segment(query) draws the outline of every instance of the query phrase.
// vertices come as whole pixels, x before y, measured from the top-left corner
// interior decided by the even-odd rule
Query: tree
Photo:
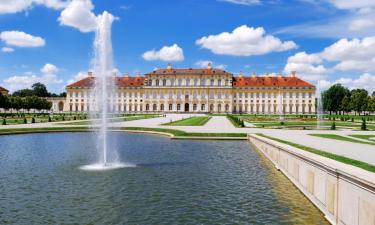
[[[30,89],[22,89],[17,91],[16,91],[11,95],[15,97],[17,96],[22,97],[32,96],[35,95],[34,91]]]
[[[322,93],[323,104],[323,108],[331,113],[334,112],[336,113],[342,110],[341,106],[343,98],[350,95],[350,91],[346,88],[344,87],[340,84],[336,84],[332,86],[327,90]]]
[[[35,95],[39,97],[49,97],[50,95],[50,94],[47,89],[45,85],[39,82],[34,84],[33,83],[32,88],[33,90]]]
[[[353,89],[351,93],[351,106],[354,111],[360,113],[367,110],[368,100],[368,92],[364,89]]]
[[[368,111],[373,112],[375,112],[375,97],[371,97],[368,102]]]
[[[372,96],[374,99],[375,95],[375,91],[372,92]]]
[[[345,96],[342,100],[341,107],[342,111],[346,113],[347,113],[351,112],[352,108],[351,107],[351,100],[349,96]]]

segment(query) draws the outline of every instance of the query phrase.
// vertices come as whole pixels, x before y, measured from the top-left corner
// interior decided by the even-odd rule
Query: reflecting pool
[[[110,140],[117,148],[121,161],[136,166],[107,171],[86,171],[79,168],[95,161],[95,137],[90,133],[52,133],[48,134],[35,134],[0,136],[0,224],[219,224],[328,224],[323,215],[279,172],[262,156],[245,141],[205,141],[171,140],[166,137],[142,134],[116,133],[110,136]]]

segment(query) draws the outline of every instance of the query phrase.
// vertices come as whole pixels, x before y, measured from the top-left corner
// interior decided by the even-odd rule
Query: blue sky
[[[89,0],[0,0],[0,85],[12,91],[30,86],[33,82],[40,81],[46,84],[52,92],[62,92],[67,83],[82,78],[90,66],[92,55],[92,44],[95,34],[95,18],[105,10],[118,18],[113,24],[112,35],[115,65],[121,74],[127,73],[131,75],[148,73],[155,68],[163,68],[170,62],[175,67],[198,67],[205,66],[209,60],[216,66],[237,74],[241,72],[248,76],[255,71],[258,75],[278,73],[288,74],[296,69],[298,76],[313,83],[319,81],[324,88],[338,81],[352,88],[362,87],[372,91],[375,86],[375,22],[375,1],[371,0],[287,0],[188,0],[184,1],[160,0],[109,0],[103,1]]]

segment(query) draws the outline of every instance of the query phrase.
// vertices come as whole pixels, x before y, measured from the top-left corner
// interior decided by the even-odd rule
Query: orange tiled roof
[[[230,75],[232,74],[224,70],[215,68],[198,68],[200,69],[192,68],[169,68],[171,69],[165,68],[167,69],[158,69],[146,74],[147,75],[155,74],[158,75],[174,74],[175,75],[203,75],[208,74],[206,75],[219,74],[226,74]]]
[[[296,77],[283,77],[279,76],[275,77],[266,77],[268,76],[260,77],[244,77],[238,76],[240,77],[235,77],[233,81],[233,86],[236,87],[313,87],[315,86],[311,84]]]
[[[133,77],[125,76],[123,77],[113,77],[115,78],[115,82],[118,87],[136,87],[143,86],[145,77]],[[93,77],[87,77],[83,79],[71,84],[66,87],[68,88],[89,88],[93,86],[95,78]]]
[[[10,92],[8,90],[0,86],[0,91]]]

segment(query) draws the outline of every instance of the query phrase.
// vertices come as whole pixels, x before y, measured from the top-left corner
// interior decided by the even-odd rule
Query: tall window
[[[204,111],[205,109],[205,104],[202,104],[201,107],[201,111]]]
[[[198,79],[196,77],[194,80],[194,86],[198,86]]]
[[[181,106],[179,105],[181,104],[177,104],[177,111],[180,111]]]
[[[201,80],[201,86],[205,86],[206,82],[206,81],[203,77]]]
[[[221,86],[221,79],[219,79],[218,82],[218,86]]]
[[[166,79],[163,79],[163,86],[166,86],[167,82]]]
[[[214,79],[211,79],[211,86],[214,86]]]
[[[156,82],[156,86],[159,86],[159,80],[157,78]]]
[[[172,104],[169,104],[169,111],[172,111]]]
[[[178,86],[182,86],[182,79],[178,79]]]
[[[186,86],[190,86],[190,79],[188,77],[186,80]]]

